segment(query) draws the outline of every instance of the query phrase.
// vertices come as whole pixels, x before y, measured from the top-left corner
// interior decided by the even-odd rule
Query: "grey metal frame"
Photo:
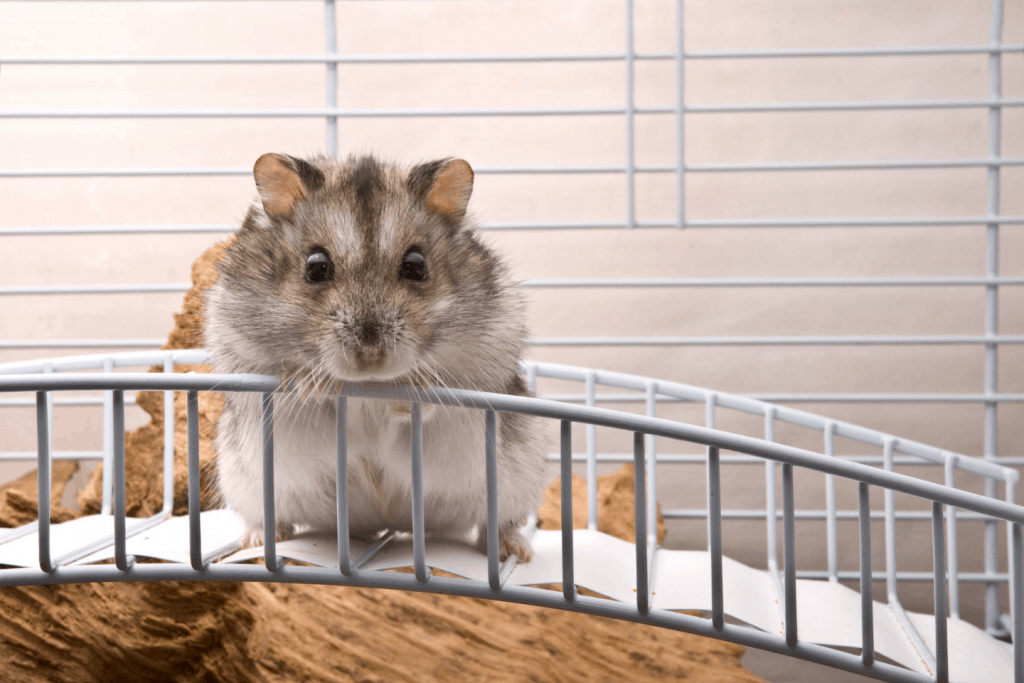
[[[115,565],[67,566],[95,549],[96,543],[56,559],[50,557],[49,515],[41,515],[37,524],[13,530],[5,539],[39,529],[39,569],[0,569],[0,586],[132,580],[246,580],[369,586],[482,597],[584,612],[705,635],[781,653],[889,681],[948,681],[946,619],[935,619],[934,650],[927,647],[898,602],[895,562],[895,491],[932,501],[934,610],[947,614],[946,587],[948,581],[950,614],[957,614],[958,577],[953,553],[946,570],[946,552],[956,548],[957,509],[978,515],[988,523],[1006,522],[1011,558],[1011,631],[1014,637],[1015,681],[1024,682],[1024,610],[1024,507],[1014,504],[1017,472],[983,459],[969,458],[859,427],[742,397],[652,379],[552,364],[528,363],[522,366],[531,384],[544,377],[583,382],[590,393],[600,384],[636,390],[648,398],[647,416],[547,400],[459,390],[403,388],[381,384],[346,385],[337,401],[339,570],[284,565],[275,552],[274,531],[272,393],[283,390],[277,378],[252,375],[173,374],[174,364],[205,362],[204,351],[162,351],[59,359],[0,365],[0,393],[36,391],[40,509],[49,509],[52,392],[79,390],[107,392],[113,439],[104,458],[113,480],[104,491],[104,509],[113,509]],[[488,533],[488,582],[433,577],[426,564],[423,516],[421,402],[484,410],[489,531],[497,529],[496,412],[519,412],[561,421],[563,593],[504,585],[496,533]],[[796,613],[794,466],[859,481],[860,560],[863,648],[858,656],[800,641]],[[346,491],[346,397],[411,400],[414,575],[360,570],[349,554]],[[198,391],[251,391],[263,393],[265,566],[213,565],[203,552],[199,521]],[[634,434],[637,603],[635,607],[578,595],[573,580],[571,469],[572,462],[571,423],[625,430]],[[169,515],[172,500],[167,486],[163,512],[129,527],[125,514],[124,433],[124,391],[163,390],[169,403],[174,391],[187,391],[190,564],[137,564],[126,552],[126,539]],[[768,554],[771,575],[784,587],[785,634],[770,634],[725,622],[723,606],[721,504],[719,466],[722,450],[744,454],[767,464],[766,481],[773,495],[775,463],[782,463],[783,569],[776,567],[775,500],[769,499]],[[711,558],[712,611],[709,619],[650,608],[656,538],[656,471],[660,460],[647,446],[654,436],[706,446],[709,547]],[[872,485],[884,490],[888,603],[936,675],[932,678],[875,660],[873,646],[869,492]],[[717,407],[764,416],[767,436],[761,440],[713,429]],[[705,404],[708,428],[653,417],[659,395]],[[835,457],[828,446],[835,434],[884,449],[883,470]],[[824,455],[773,442],[777,421],[820,430],[825,437]],[[944,486],[891,471],[896,452],[943,466],[948,475]],[[957,469],[1006,483],[1006,502],[955,489]],[[834,504],[829,505],[829,580],[838,580],[833,544],[837,515]],[[113,368],[158,364],[164,373],[113,373]],[[165,431],[165,468],[173,465],[173,431]],[[594,476],[588,468],[588,521],[593,523]],[[99,373],[58,375],[57,371],[101,369]]]

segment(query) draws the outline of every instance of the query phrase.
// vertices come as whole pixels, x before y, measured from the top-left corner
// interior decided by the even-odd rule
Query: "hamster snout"
[[[335,397],[345,381],[381,381],[424,387],[437,386],[531,396],[517,369],[527,337],[524,298],[502,261],[479,239],[475,223],[465,215],[473,186],[473,171],[466,161],[446,159],[403,168],[367,156],[345,160],[266,154],[255,163],[254,176],[259,194],[218,267],[219,278],[207,292],[205,340],[215,372],[277,375],[296,391],[274,394],[275,512],[281,537],[302,529],[335,529]],[[348,506],[351,532],[411,531],[410,408],[404,402],[348,398]],[[425,403],[422,410],[424,518],[428,535],[482,540],[487,518],[483,412]],[[540,502],[547,477],[548,430],[541,418],[502,412],[498,417],[498,525],[503,558],[512,552],[527,560],[531,547],[518,529]],[[248,542],[260,542],[263,533],[261,408],[258,395],[228,392],[217,430],[217,487],[225,504],[243,517]]]

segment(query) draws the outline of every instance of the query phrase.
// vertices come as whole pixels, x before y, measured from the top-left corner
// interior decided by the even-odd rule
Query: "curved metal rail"
[[[113,539],[104,538],[53,558],[49,515],[0,539],[0,544],[31,533],[38,538],[38,567],[0,569],[0,586],[104,581],[161,580],[225,580],[282,581],[384,587],[498,599],[583,612],[671,628],[748,645],[891,681],[950,680],[947,618],[934,618],[934,633],[920,634],[896,596],[894,492],[905,493],[931,502],[935,614],[947,614],[946,586],[949,581],[951,616],[957,617],[956,508],[1007,523],[1009,536],[1014,680],[1024,682],[1024,621],[1018,617],[1024,607],[1024,507],[1013,504],[1017,473],[1007,468],[789,408],[676,383],[559,365],[524,363],[531,386],[538,376],[585,382],[585,405],[452,389],[422,389],[370,383],[346,385],[338,399],[338,507],[337,568],[286,566],[274,538],[272,395],[282,389],[278,378],[251,375],[173,374],[174,365],[203,363],[207,355],[201,351],[164,351],[80,357],[0,365],[0,393],[36,392],[40,508],[49,509],[53,391],[94,390],[105,391],[105,430],[110,448],[104,459],[104,514],[112,511]],[[560,537],[562,594],[507,583],[515,565],[498,561],[497,533],[488,535],[486,580],[444,578],[430,574],[423,525],[421,424],[418,418],[420,403],[438,403],[485,411],[489,527],[496,525],[496,412],[520,412],[561,421],[562,519],[571,521],[572,423],[587,425],[588,523],[596,528],[596,459],[592,430],[599,426],[632,432],[636,500],[635,605],[578,595],[574,578],[574,547],[580,534],[564,523]],[[353,558],[349,540],[346,497],[345,405],[348,397],[407,400],[413,403],[412,436],[413,526],[411,575],[360,569],[367,556]],[[255,391],[264,395],[264,480],[265,535],[264,566],[215,563],[225,553],[221,547],[205,554],[198,493],[198,395],[200,391]],[[794,466],[827,474],[829,579],[837,580],[834,476],[859,482],[861,651],[858,656],[805,641],[798,636],[793,483]],[[136,564],[127,550],[129,538],[168,519],[172,504],[171,477],[166,475],[164,512],[130,526],[125,514],[124,449],[124,392],[131,390],[164,390],[167,410],[173,411],[173,391],[187,391],[189,500],[187,564]],[[710,620],[653,607],[653,572],[657,563],[654,436],[707,446]],[[725,622],[723,598],[722,518],[720,464],[723,449],[767,462],[769,574],[784,605],[784,630],[779,635]],[[921,657],[919,672],[877,661],[874,640],[876,622],[873,614],[869,498],[871,485],[885,489],[888,606]],[[649,415],[636,415],[594,407],[597,384],[644,392]],[[766,439],[757,439],[714,429],[716,407],[765,416]],[[825,455],[773,442],[777,420],[819,430],[825,435]],[[654,417],[658,397],[704,403],[708,426],[701,427]],[[834,456],[833,440],[837,435],[884,448],[884,470]],[[939,485],[892,471],[896,452],[945,467],[948,485]],[[1006,502],[960,490],[951,485],[957,469],[1006,483]],[[782,463],[783,570],[775,564],[775,463]],[[74,564],[112,541],[114,566]],[[112,373],[115,367],[161,364],[165,373]],[[165,468],[173,463],[173,423],[166,420]],[[57,375],[53,372],[98,368],[102,373]],[[947,571],[946,524],[951,544]]]

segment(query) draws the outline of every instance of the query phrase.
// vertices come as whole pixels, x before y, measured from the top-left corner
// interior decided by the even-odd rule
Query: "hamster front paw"
[[[520,529],[518,525],[513,525],[499,532],[499,540],[498,545],[500,562],[512,555],[517,555],[520,562],[526,563],[532,559],[533,550],[529,542]],[[487,555],[487,540],[486,523],[480,527],[477,544],[478,550]]]
[[[264,530],[262,526],[249,530],[243,533],[240,543],[242,549],[258,547],[264,545]],[[288,540],[292,537],[294,530],[292,524],[276,524],[275,538],[276,542],[280,542]]]

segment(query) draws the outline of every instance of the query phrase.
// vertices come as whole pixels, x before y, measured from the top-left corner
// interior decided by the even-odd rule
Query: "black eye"
[[[334,274],[334,267],[332,262],[328,255],[322,251],[316,251],[307,258],[305,268],[305,277],[308,283],[321,283],[332,279]]]
[[[399,276],[402,278],[417,281],[423,281],[426,277],[426,272],[425,259],[416,247],[412,247],[404,256],[399,270]]]

